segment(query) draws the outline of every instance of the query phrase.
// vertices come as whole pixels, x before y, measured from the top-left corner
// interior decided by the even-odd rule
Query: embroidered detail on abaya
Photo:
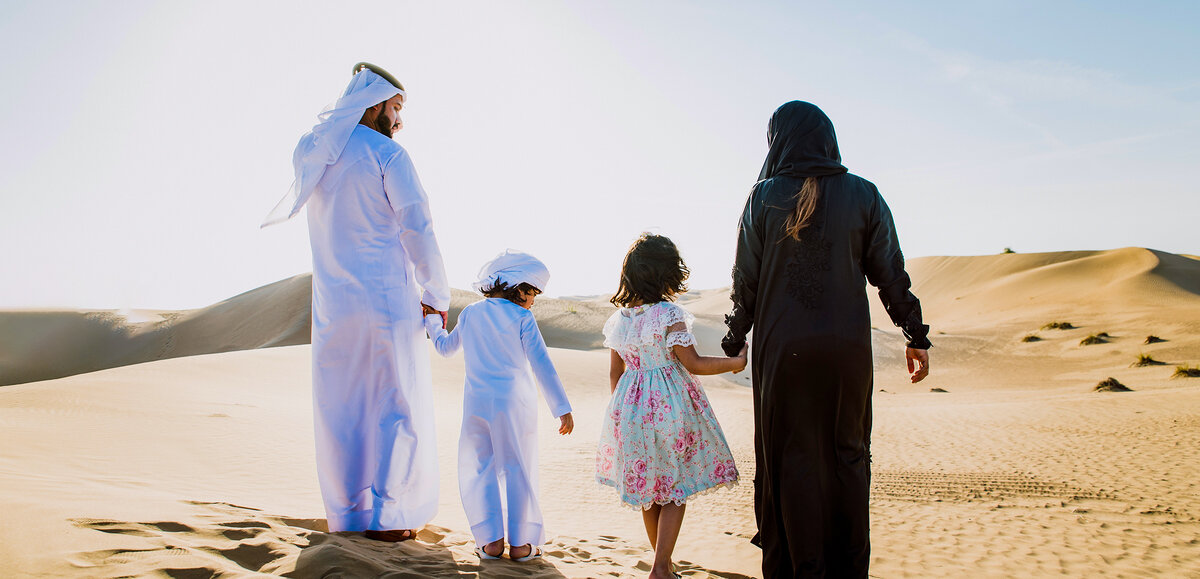
[[[786,270],[788,278],[787,289],[788,294],[809,309],[816,309],[825,290],[823,282],[824,273],[830,271],[830,257],[832,244],[821,235],[820,230],[807,234],[802,241],[798,243],[786,265]]]

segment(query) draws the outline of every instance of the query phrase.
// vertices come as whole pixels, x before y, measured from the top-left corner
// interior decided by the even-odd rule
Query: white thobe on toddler
[[[532,312],[505,299],[488,298],[463,308],[454,331],[448,333],[442,328],[440,315],[425,316],[425,327],[439,354],[450,357],[460,348],[464,349],[466,372],[462,429],[460,434],[458,470],[460,493],[465,511],[477,544],[484,545],[505,537],[510,545],[541,545],[545,540],[542,515],[537,497],[538,479],[537,429],[535,376],[552,415],[557,418],[572,411]]]

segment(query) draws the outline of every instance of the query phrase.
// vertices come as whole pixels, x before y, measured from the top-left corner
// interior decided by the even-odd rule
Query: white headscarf
[[[338,160],[354,129],[359,123],[366,109],[389,99],[399,93],[404,98],[406,93],[368,68],[355,74],[342,96],[335,102],[329,105],[318,115],[319,121],[312,130],[301,137],[293,156],[295,179],[289,191],[266,218],[261,228],[285,221],[296,215],[307,201],[327,167]]]
[[[544,292],[548,283],[550,276],[548,269],[543,262],[529,254],[513,249],[507,249],[485,264],[478,273],[478,280],[472,285],[475,290],[481,292],[485,289],[492,287],[499,281],[506,283],[510,288],[523,283],[527,283]]]

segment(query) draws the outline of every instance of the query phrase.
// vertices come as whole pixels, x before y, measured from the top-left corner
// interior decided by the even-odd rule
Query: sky
[[[353,63],[365,60],[385,67],[403,82],[409,95],[397,141],[408,150],[427,191],[451,286],[467,289],[480,265],[507,247],[528,251],[548,263],[551,297],[614,292],[624,252],[641,231],[674,238],[690,267],[695,290],[728,285],[738,217],[766,153],[765,130],[772,110],[791,99],[813,101],[834,121],[845,166],[877,185],[892,209],[907,257],[1147,247],[1177,253],[1200,253],[1200,33],[1200,3],[1091,1],[827,2],[512,2],[30,1],[0,0],[0,308],[197,308],[312,269],[305,218],[260,230],[259,224],[292,184],[291,153],[298,139],[348,84]]]

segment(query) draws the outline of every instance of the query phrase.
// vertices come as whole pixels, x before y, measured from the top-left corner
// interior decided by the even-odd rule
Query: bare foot
[[[510,559],[519,559],[528,556],[532,552],[533,546],[530,544],[519,546],[512,546],[509,550],[509,555]]]
[[[665,567],[657,566],[652,567],[649,576],[650,579],[672,579],[682,577],[673,571],[673,564],[669,563]]]
[[[418,531],[410,529],[404,529],[402,530],[368,530],[364,531],[364,536],[369,539],[387,542],[401,542],[413,539],[416,537]]]

